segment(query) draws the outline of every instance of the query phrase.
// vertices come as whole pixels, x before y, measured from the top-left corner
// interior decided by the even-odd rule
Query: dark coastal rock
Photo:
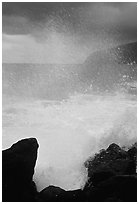
[[[97,154],[93,157],[89,158],[85,163],[85,165],[88,169],[88,174],[89,178],[84,188],[84,190],[86,194],[86,201],[103,202],[111,201],[112,202],[119,202],[117,201],[127,202],[132,201],[132,202],[137,200],[137,183],[136,172],[137,150],[137,145],[133,145],[128,151],[126,151],[121,148],[116,144],[112,143],[106,150],[102,150]]]
[[[17,202],[15,201],[22,202],[88,202],[86,201],[93,202],[137,202],[137,178],[136,174],[137,154],[137,145],[132,145],[128,151],[124,150],[114,143],[109,146],[106,150],[102,150],[97,154],[93,157],[89,158],[85,163],[85,165],[88,169],[88,174],[89,178],[83,190],[79,189],[68,191],[55,186],[51,186],[47,187],[40,192],[41,193],[37,192],[35,184],[32,179],[34,172],[34,168],[36,163],[37,155],[38,144],[36,138],[28,138],[20,141],[14,144],[9,149],[2,151],[2,197],[2,201]]]
[[[129,164],[126,170],[125,174],[136,174],[137,159],[137,143],[133,144],[135,145],[131,145],[133,146],[127,151],[129,160],[130,160]]]
[[[96,171],[98,172],[94,172],[92,177],[88,180],[89,184],[89,189],[92,185],[92,187],[97,187],[95,186],[99,185],[99,183],[108,179],[116,175],[111,171]],[[88,187],[88,183],[85,187],[85,188]]]
[[[65,200],[68,202],[82,202],[86,201],[86,199],[84,191],[80,189],[75,189],[77,190],[66,191],[65,196]]]
[[[39,195],[40,201],[55,202],[62,201],[64,196],[65,190],[64,190],[59,187],[54,186],[51,186],[47,187],[40,192]]]
[[[33,175],[34,173],[34,169],[37,157],[37,153],[38,145],[37,140],[34,138],[28,138],[30,139],[26,139],[19,141],[11,146],[12,147],[3,151],[2,152],[2,201],[8,201],[12,202],[19,201],[19,202],[24,201],[34,201],[36,193],[37,193],[35,184],[32,180]]]
[[[71,191],[66,191],[58,187],[52,186],[50,186],[41,191],[39,195],[39,201],[44,202],[136,202],[137,200],[137,179],[136,175],[119,175],[117,176],[113,176],[110,178],[100,182],[97,186],[90,186],[88,189],[84,188],[83,190],[79,189]]]
[[[128,155],[130,158],[131,159],[135,161],[136,161],[137,157],[137,143],[133,144],[135,145],[131,145],[133,146],[127,151]]]
[[[61,187],[52,186],[50,186],[44,189],[39,193],[39,197],[40,201],[53,202],[75,202],[82,201],[84,200],[83,191],[80,189],[68,191],[65,190],[60,188]]]
[[[100,152],[93,157],[89,158],[85,163],[85,165],[88,169],[88,174],[89,178],[91,178],[95,172],[105,172],[103,171],[109,172],[113,172],[113,174],[118,175],[125,174],[126,171],[132,160],[133,159],[129,158],[129,153],[121,148],[117,145],[113,143],[105,150],[100,151]]]
[[[95,188],[90,189],[87,196],[87,201],[102,202],[136,202],[137,200],[137,179],[135,175],[122,175],[120,176],[115,176],[109,179],[102,182]]]

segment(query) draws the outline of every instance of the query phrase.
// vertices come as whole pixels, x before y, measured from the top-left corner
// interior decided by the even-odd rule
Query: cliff
[[[104,92],[105,91],[112,91],[118,88],[118,90],[124,86],[125,88],[129,88],[130,87],[126,87],[127,83],[132,83],[132,82],[137,80],[137,43],[135,42],[103,50],[97,51],[91,54],[86,60],[83,65],[84,69],[82,69],[81,76],[81,77],[84,82],[87,81],[92,84],[93,90],[94,91]]]

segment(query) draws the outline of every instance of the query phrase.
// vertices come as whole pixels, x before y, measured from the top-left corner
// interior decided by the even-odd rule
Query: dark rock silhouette
[[[59,187],[54,186],[51,186],[47,187],[40,192],[39,195],[41,201],[54,202],[62,201],[64,197],[65,190],[64,190]]]
[[[84,201],[84,197],[85,198],[82,190],[80,189],[68,191],[64,190],[59,187],[51,186],[48,187],[42,190],[39,194],[40,201],[55,202],[75,202]]]
[[[109,179],[102,182],[95,188],[90,189],[90,191],[88,191],[87,200],[87,201],[102,202],[136,202],[137,200],[137,181],[136,176],[132,175],[123,175],[119,176],[115,176]]]
[[[85,192],[86,190],[86,197],[87,201],[91,201],[108,202],[106,201],[116,202],[120,201],[125,202],[133,201],[132,202],[137,200],[137,184],[136,171],[137,147],[138,146],[134,145],[127,151],[125,151],[117,145],[113,143],[105,150],[104,149],[94,156],[87,161],[86,160],[85,165],[88,169],[88,174],[89,178],[87,183],[84,189]]]
[[[110,171],[102,170],[104,171],[100,170],[102,171],[97,171],[93,173],[93,175],[89,180],[89,188],[92,187],[97,187],[95,186],[99,185],[99,183],[108,179],[116,175],[111,171],[109,170]]]
[[[35,184],[32,179],[34,173],[34,169],[37,157],[38,144],[36,138],[28,138],[20,141],[14,144],[9,149],[2,151],[2,201],[17,202],[15,201],[22,202],[88,202],[86,201],[93,202],[133,202],[137,201],[137,181],[136,170],[137,150],[137,146],[135,143],[127,152],[121,148],[116,144],[111,144],[106,150],[102,150],[97,154],[93,157],[89,158],[85,163],[85,165],[88,169],[88,174],[89,178],[88,181],[83,189],[79,189],[68,191],[55,186],[51,186],[47,187],[40,192],[37,192]]]
[[[18,142],[12,145],[11,148],[2,151],[2,200],[5,201],[9,201],[13,202],[18,201],[33,201],[35,200],[35,196],[37,192],[36,189],[35,184],[32,180],[33,175],[34,173],[34,169],[37,157],[37,153],[38,145],[37,141],[34,137],[29,139],[25,139]]]
[[[84,191],[80,189],[75,190],[67,191],[66,190],[65,196],[65,200],[68,202],[82,202],[86,201],[86,196]]]
[[[128,167],[128,165],[134,160],[129,156],[129,152],[124,150],[117,145],[113,143],[105,150],[99,151],[101,152],[95,155],[95,156],[88,159],[85,163],[85,165],[88,169],[88,176],[91,177],[95,173],[93,172],[102,171],[110,171],[114,173],[112,174],[120,175],[125,174],[126,170]]]

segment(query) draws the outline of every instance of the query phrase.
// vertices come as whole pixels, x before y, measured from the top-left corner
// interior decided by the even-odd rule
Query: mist
[[[137,36],[137,23],[136,18],[137,14],[136,7],[136,3],[50,3],[44,4],[46,3],[5,3],[3,5],[3,62],[16,63],[47,63],[72,64],[83,63],[85,60],[91,53],[101,49],[112,47],[117,45],[136,41]]]
[[[56,3],[15,3],[3,2],[3,26],[2,51],[3,69],[2,67],[3,87],[3,149],[10,147],[13,143],[23,138],[33,137],[37,138],[39,145],[38,157],[35,169],[34,179],[38,192],[47,186],[54,185],[61,187],[67,190],[83,188],[88,178],[88,172],[84,165],[85,161],[103,148],[107,148],[111,143],[115,143],[121,146],[129,146],[136,142],[137,133],[136,130],[137,125],[136,106],[136,100],[137,64],[135,59],[135,45],[137,40],[136,3],[129,3],[125,2],[119,3]]]

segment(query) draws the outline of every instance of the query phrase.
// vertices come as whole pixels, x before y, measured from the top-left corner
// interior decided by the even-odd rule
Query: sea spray
[[[83,164],[87,158],[97,152],[102,148],[106,148],[110,143],[114,142],[120,145],[129,145],[136,141],[136,98],[132,96],[117,94],[115,95],[105,95],[105,96],[89,94],[75,95],[65,101],[55,101],[44,100],[28,101],[20,103],[16,102],[7,106],[3,111],[3,148],[6,148],[19,139],[32,136],[37,138],[40,147],[39,148],[38,156],[34,178],[39,191],[51,184],[59,186],[66,189],[74,189],[81,188],[85,183],[87,179],[87,171]]]
[[[136,141],[136,129],[137,125],[136,122],[137,118],[136,113],[136,60],[132,64],[129,57],[125,62],[115,61],[115,55],[111,55],[104,51],[96,53],[95,57],[91,56],[90,60],[81,65],[23,64],[3,64],[3,68],[2,72],[3,76],[3,150],[22,138],[34,137],[38,139],[39,147],[38,156],[35,171],[34,178],[38,191],[49,185],[56,185],[68,190],[73,189],[82,188],[87,180],[87,169],[85,169],[84,162],[102,148],[107,148],[109,144],[114,142],[121,146],[130,145]],[[126,51],[132,50],[131,45],[127,45]]]

